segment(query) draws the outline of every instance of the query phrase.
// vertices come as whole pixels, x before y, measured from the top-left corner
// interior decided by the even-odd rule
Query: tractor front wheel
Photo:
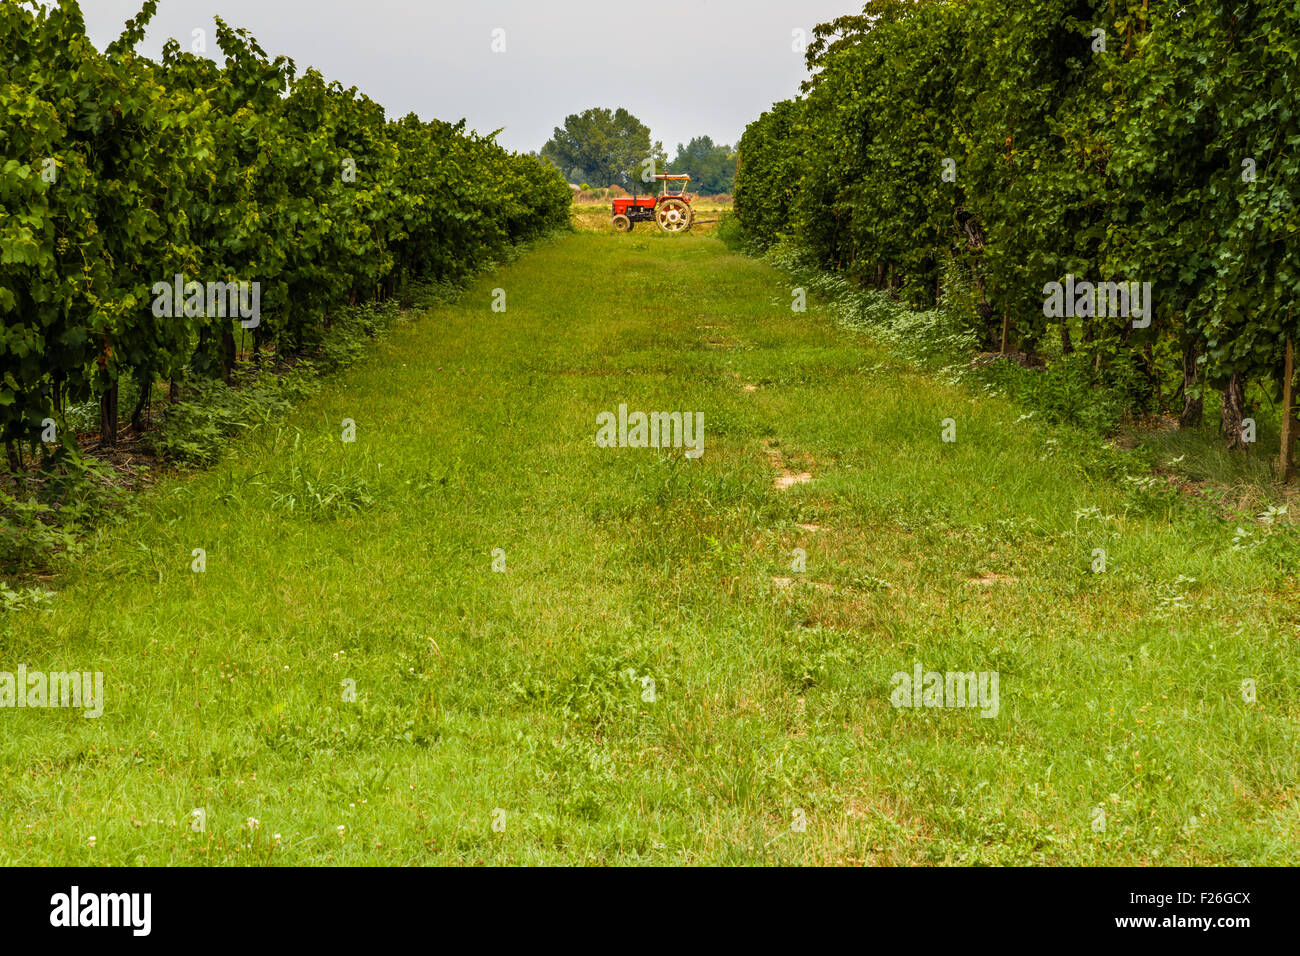
[[[613,215],[612,222],[613,228],[620,233],[625,233],[630,232],[633,228],[633,224],[629,217],[623,214]]]
[[[683,199],[669,198],[659,202],[655,209],[655,217],[659,226],[663,231],[671,233],[684,233],[690,229],[693,221],[693,210]]]

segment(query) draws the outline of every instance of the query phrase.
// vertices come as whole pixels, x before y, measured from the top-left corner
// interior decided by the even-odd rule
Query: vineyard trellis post
[[[1293,339],[1288,338],[1285,349],[1281,419],[1281,436],[1279,458],[1279,478],[1284,483],[1289,483],[1295,479],[1296,473],[1294,457],[1295,443],[1300,430],[1300,409],[1297,409],[1295,391],[1295,352]]]

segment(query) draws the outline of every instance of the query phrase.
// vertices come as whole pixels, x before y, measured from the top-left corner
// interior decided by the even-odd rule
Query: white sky
[[[219,14],[229,25],[248,28],[268,53],[290,55],[300,70],[313,65],[328,79],[357,87],[397,117],[413,111],[425,119],[466,120],[483,134],[504,126],[497,142],[520,151],[539,149],[566,116],[594,106],[630,109],[673,154],[676,144],[703,133],[733,145],[747,124],[773,102],[794,95],[806,75],[802,54],[792,50],[793,32],[862,9],[858,0],[663,0],[659,2],[615,3],[585,0],[162,0],[140,52],[155,58],[168,37],[189,48],[194,28],[206,29],[208,56],[216,56],[213,17]],[[137,13],[142,0],[80,0],[89,33],[100,49],[117,37],[124,22]],[[506,53],[492,53],[492,30],[505,30]]]

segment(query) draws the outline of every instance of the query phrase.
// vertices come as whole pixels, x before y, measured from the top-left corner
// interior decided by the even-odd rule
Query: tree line
[[[715,143],[710,136],[695,137],[685,144],[678,144],[675,156],[670,163],[662,142],[652,141],[650,128],[625,109],[592,108],[567,117],[562,127],[555,127],[552,137],[541,149],[540,156],[550,162],[572,183],[602,188],[612,186],[644,192],[654,187],[653,175],[657,172],[687,173],[692,176],[691,190],[703,194],[731,193],[734,184],[737,154],[729,145]]]
[[[389,296],[416,276],[454,281],[488,262],[510,245],[567,222],[570,191],[551,165],[506,150],[456,123],[387,118],[381,105],[282,56],[270,57],[249,33],[217,19],[216,39],[224,64],[170,40],[156,62],[134,52],[158,3],[150,0],[105,51],[93,47],[76,0],[64,0],[57,7],[0,4],[0,386],[0,434],[14,466],[16,442],[35,446],[71,403],[100,400],[102,441],[116,441],[118,383],[133,378],[145,404],[155,382],[229,374],[234,362],[236,329],[247,329],[254,350],[304,351],[320,341],[333,309]],[[203,293],[233,285],[258,291],[258,318],[237,322],[228,303],[216,306]],[[160,289],[175,284],[177,301],[160,308]]]
[[[952,263],[968,274],[977,305],[970,323],[989,349],[1019,348],[1030,357],[1047,350],[1128,382],[1136,411],[1176,410],[1184,427],[1200,424],[1209,389],[1221,394],[1221,425],[1229,448],[1241,448],[1253,438],[1242,422],[1247,383],[1282,402],[1283,471],[1290,471],[1295,430],[1294,346],[1300,331],[1296,302],[1300,279],[1300,5],[1282,0],[870,0],[861,12],[817,27],[806,53],[811,77],[797,97],[776,104],[748,127],[740,143],[735,208],[745,238],[759,248],[790,241],[861,287],[884,289],[917,308],[934,304]],[[1118,297],[1136,285],[1151,292],[1144,309]]]

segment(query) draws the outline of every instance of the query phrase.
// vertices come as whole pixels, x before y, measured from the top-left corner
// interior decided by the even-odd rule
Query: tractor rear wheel
[[[633,224],[629,217],[620,213],[612,218],[612,224],[615,230],[622,233],[630,232],[633,228]]]
[[[690,229],[693,221],[693,211],[688,203],[678,198],[666,198],[657,204],[655,210],[655,217],[659,226],[663,231],[671,233],[684,233]]]

